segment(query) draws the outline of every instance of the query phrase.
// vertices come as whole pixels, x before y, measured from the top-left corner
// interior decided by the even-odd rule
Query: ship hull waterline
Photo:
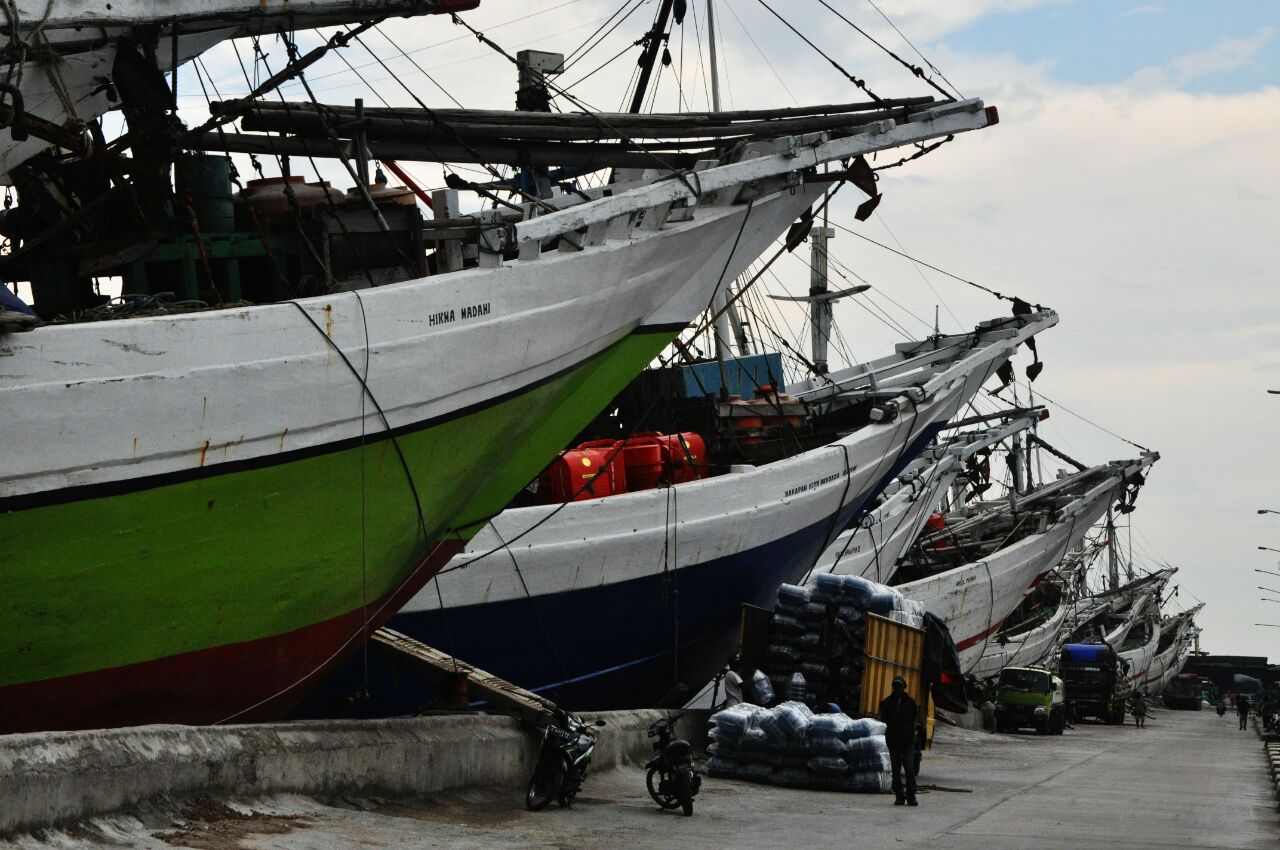
[[[0,732],[161,722],[201,723],[278,717],[371,629],[377,627],[494,513],[707,303],[720,278],[738,274],[814,197],[802,189],[743,206],[702,212],[712,227],[689,221],[636,239],[638,258],[671,255],[634,283],[615,269],[564,315],[625,323],[621,332],[603,332],[596,350],[563,342],[554,368],[526,369],[527,385],[492,382],[491,396],[419,422],[405,421],[406,413],[431,408],[431,399],[453,397],[419,390],[424,402],[393,409],[375,376],[412,377],[412,361],[379,371],[378,347],[358,335],[364,313],[368,327],[412,321],[394,304],[378,312],[379,289],[368,292],[357,307],[348,296],[300,308],[326,323],[324,331],[355,365],[370,351],[369,397],[382,397],[395,439],[390,439],[349,368],[314,336],[313,364],[284,360],[281,369],[319,366],[321,391],[341,381],[343,410],[358,408],[360,418],[332,416],[335,426],[300,431],[304,435],[358,434],[292,451],[295,435],[278,432],[281,460],[262,454],[262,440],[235,441],[236,418],[217,421],[221,393],[244,388],[220,382],[197,409],[203,433],[215,432],[192,452],[157,451],[143,459],[156,472],[140,487],[123,463],[82,463],[98,480],[64,490],[21,492],[23,481],[0,488],[0,556],[5,578],[21,591],[6,599],[0,643]],[[482,298],[491,290],[496,314],[508,287],[514,314],[546,313],[510,273],[491,282],[482,271],[470,270],[464,285]],[[557,345],[533,339],[515,352],[481,345],[472,372],[522,353],[526,361],[550,364]],[[204,391],[198,379],[171,390],[160,372],[152,380],[160,419],[181,436],[190,404],[166,419],[163,403]],[[156,353],[137,341],[145,326],[112,322],[110,342],[125,361]],[[95,373],[80,381],[24,378],[41,402],[61,388],[99,390],[116,379]],[[102,364],[53,360],[35,344],[40,330],[22,339],[17,355],[37,351],[47,372],[106,369]],[[285,400],[307,411],[324,408],[302,386]],[[82,398],[66,408],[84,419],[92,408]],[[228,311],[213,321],[240,321],[247,311]],[[197,468],[164,468],[190,456]],[[494,327],[490,340],[511,332],[510,323]],[[32,481],[51,465],[32,461]],[[626,309],[642,318],[626,330]],[[128,372],[132,364],[112,361],[109,368]],[[640,299],[632,293],[647,286],[657,290]]]

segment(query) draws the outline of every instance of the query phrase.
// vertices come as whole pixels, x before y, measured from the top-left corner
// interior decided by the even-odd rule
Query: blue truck
[[[1105,723],[1118,725],[1124,723],[1127,703],[1132,691],[1127,666],[1107,644],[1066,644],[1063,648],[1059,665],[1059,672],[1066,686],[1066,700],[1068,713],[1073,721],[1093,717]]]

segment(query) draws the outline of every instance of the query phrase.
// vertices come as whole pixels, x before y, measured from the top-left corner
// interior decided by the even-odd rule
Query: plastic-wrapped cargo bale
[[[826,603],[814,601],[812,601],[804,606],[800,613],[800,619],[809,631],[824,620],[826,615]]]
[[[810,598],[822,602],[840,600],[843,595],[843,577],[832,573],[822,573],[812,576]]]
[[[847,763],[856,770],[874,770],[888,764],[889,755],[887,745],[883,736],[870,736],[872,737],[850,739],[844,746],[844,757]]]
[[[785,695],[789,702],[798,702],[802,703],[808,698],[809,690],[807,679],[802,672],[797,671],[789,677],[786,688]]]
[[[880,616],[888,616],[894,611],[899,595],[887,588],[882,588],[871,594],[865,609]]]
[[[725,777],[734,777],[739,775],[744,764],[736,760],[726,758],[719,755],[712,755],[707,762],[708,771],[712,776]]]
[[[846,602],[838,605],[838,616],[844,621],[851,631],[858,625],[863,623],[864,617],[863,609]],[[865,624],[863,628],[865,631]]]
[[[739,745],[747,729],[758,725],[758,718],[762,709],[750,703],[739,703],[739,704],[725,708],[711,716],[710,721],[711,730],[710,735],[716,741],[733,745]]]
[[[751,681],[751,685],[755,695],[760,705],[767,706],[775,701],[775,692],[768,676],[760,670],[756,670],[753,675]]]
[[[819,776],[835,777],[842,777],[848,773],[849,765],[844,759],[838,756],[814,756],[808,760],[808,769],[813,773]]]
[[[774,642],[769,644],[766,653],[767,659],[778,664],[798,665],[801,661],[801,652],[794,647],[780,643]]]
[[[806,767],[793,766],[779,769],[773,776],[774,783],[783,787],[798,788],[806,788],[812,785],[812,777]]]
[[[856,608],[865,609],[876,590],[882,586],[860,576],[847,575],[841,577],[840,599],[846,603]]]
[[[773,634],[779,636],[785,635],[794,636],[799,636],[807,633],[807,628],[797,617],[790,615],[776,613],[772,620],[771,627]]]
[[[798,620],[802,618],[803,613],[810,600],[810,592],[808,588],[802,586],[787,584],[781,584],[778,589],[775,612],[793,617]]]
[[[850,722],[846,727],[845,740],[849,740],[879,736],[883,738],[887,730],[886,724],[874,718],[851,718]]]
[[[892,786],[892,778],[890,770],[864,773],[852,773],[842,780],[842,790],[860,793],[886,793],[890,791]]]
[[[817,756],[827,756],[844,757],[846,750],[846,746],[843,740],[837,736],[811,736],[806,743],[807,751]]]
[[[813,715],[807,705],[799,701],[787,701],[763,714],[759,721],[759,727],[767,736],[770,750],[780,751],[804,746],[809,720]]]

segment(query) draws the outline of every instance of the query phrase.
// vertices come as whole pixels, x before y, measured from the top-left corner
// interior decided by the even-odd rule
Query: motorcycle
[[[526,794],[526,807],[532,811],[543,810],[554,798],[563,807],[569,807],[581,788],[597,741],[596,732],[576,715],[557,708],[543,731],[539,760],[530,779]],[[605,721],[597,720],[594,725],[600,727],[605,726]]]
[[[693,767],[693,747],[686,741],[675,737],[674,727],[681,715],[673,717],[659,718],[648,730],[648,737],[657,739],[653,746],[657,755],[646,764],[646,783],[648,792],[655,802],[663,809],[681,808],[685,817],[693,814],[693,800],[701,786],[701,777]]]

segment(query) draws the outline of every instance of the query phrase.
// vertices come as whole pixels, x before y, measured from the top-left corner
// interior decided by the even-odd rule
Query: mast
[[[825,297],[828,293],[828,240],[836,235],[833,228],[824,226],[811,229],[811,270],[809,296],[811,331],[811,357],[816,375],[825,375],[828,370],[828,346],[833,316],[833,299]]]
[[[731,282],[726,284],[722,292],[718,292],[713,302],[716,358],[722,362],[729,351],[729,341],[731,332],[736,342],[738,356],[751,354],[749,344],[736,305],[732,300]],[[718,113],[722,111],[719,82],[714,12],[714,0],[706,0],[706,14],[709,49],[711,101],[712,111]]]
[[[710,75],[712,106],[713,112],[721,112],[721,105],[719,87],[719,79],[717,63],[717,53],[714,14],[714,0],[706,0],[706,16],[708,33],[710,68]]]
[[[1109,581],[1109,589],[1115,591],[1119,586],[1118,565],[1115,538],[1115,528],[1113,510],[1109,505],[1107,512],[1106,528],[1107,535]]]
[[[662,0],[653,28],[645,37],[645,48],[639,61],[640,75],[629,111],[633,113],[640,113],[658,51],[664,40],[664,36],[674,0]]]

